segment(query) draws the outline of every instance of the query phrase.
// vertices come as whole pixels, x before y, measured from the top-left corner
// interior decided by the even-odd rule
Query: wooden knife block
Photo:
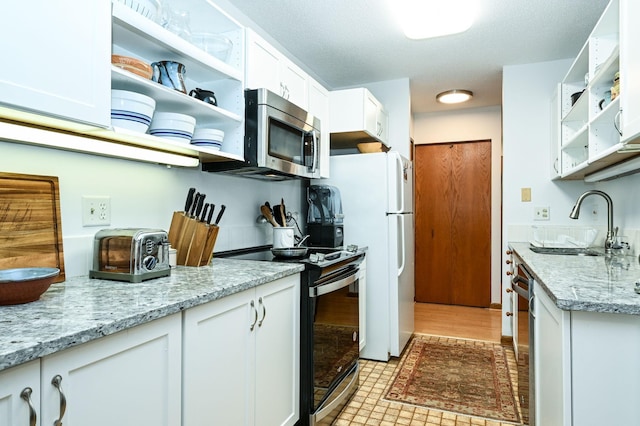
[[[187,266],[205,266],[210,263],[213,255],[213,251],[219,228],[217,225],[209,224],[202,222],[190,217],[183,212],[177,211],[173,214],[168,236],[171,246],[177,250],[177,264]]]

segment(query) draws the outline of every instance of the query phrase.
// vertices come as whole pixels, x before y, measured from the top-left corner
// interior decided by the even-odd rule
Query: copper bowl
[[[12,269],[0,270],[0,305],[12,305],[26,303],[38,300],[43,293],[48,289],[60,272],[59,268],[18,268]]]
[[[143,61],[133,57],[112,54],[112,59],[111,61],[113,65],[135,74],[141,77],[148,79],[152,79],[153,71],[151,65]]]

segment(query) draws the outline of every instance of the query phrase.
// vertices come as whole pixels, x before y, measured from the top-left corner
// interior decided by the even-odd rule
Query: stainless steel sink
[[[604,251],[591,248],[566,248],[548,247],[544,247],[530,246],[530,250],[536,253],[544,254],[563,255],[569,255],[592,256],[604,256]]]

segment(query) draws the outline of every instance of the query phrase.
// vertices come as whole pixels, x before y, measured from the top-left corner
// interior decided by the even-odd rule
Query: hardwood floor
[[[464,338],[497,342],[501,342],[501,310],[495,309],[459,306],[424,303],[416,303],[414,311],[415,317],[415,333]]]

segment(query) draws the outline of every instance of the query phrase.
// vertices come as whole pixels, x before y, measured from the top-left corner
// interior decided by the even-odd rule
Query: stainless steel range
[[[306,269],[301,273],[300,336],[300,426],[315,425],[330,425],[355,392],[359,384],[359,352],[364,343],[361,339],[359,304],[364,302],[365,280],[365,251],[361,249],[347,250],[338,250],[334,248],[312,248],[306,256],[301,258],[275,258],[268,247],[216,254],[216,257],[231,257],[238,259],[303,263]]]

